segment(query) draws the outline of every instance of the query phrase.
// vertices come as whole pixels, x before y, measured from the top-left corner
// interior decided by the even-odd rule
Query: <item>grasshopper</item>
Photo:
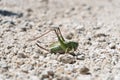
[[[52,44],[48,47],[50,47],[50,49],[43,48],[43,47],[39,45],[39,41],[37,41],[36,45],[40,48],[45,50],[46,51],[47,51],[51,53],[70,53],[74,52],[77,48],[78,47],[78,43],[73,41],[68,41],[70,42],[66,41],[65,40],[62,35],[59,27],[52,29],[55,33],[57,36],[58,40],[59,41]],[[50,32],[49,30],[48,32],[47,32],[36,38],[37,39],[42,36]],[[35,39],[34,38],[34,40],[35,40]]]

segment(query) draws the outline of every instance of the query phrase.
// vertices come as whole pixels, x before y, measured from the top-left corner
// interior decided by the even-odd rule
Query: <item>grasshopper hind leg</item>
[[[58,33],[59,31],[60,37],[61,37],[64,42],[66,40],[64,39],[60,30],[60,28],[58,28]]]

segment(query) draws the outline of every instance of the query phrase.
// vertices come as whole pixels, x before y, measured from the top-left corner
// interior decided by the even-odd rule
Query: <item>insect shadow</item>
[[[24,15],[21,13],[17,13],[10,11],[4,10],[0,10],[0,15],[5,16],[13,16],[22,17]]]

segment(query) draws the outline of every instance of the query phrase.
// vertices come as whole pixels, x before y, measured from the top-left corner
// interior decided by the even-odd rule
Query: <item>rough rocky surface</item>
[[[120,0],[0,0],[0,80],[120,80]],[[78,48],[75,52],[75,55],[67,54],[58,54],[60,53],[55,54],[46,52],[35,45],[38,40],[32,41],[27,40],[32,39],[40,35],[46,31],[50,30],[50,26],[51,27],[55,26],[60,26],[63,35],[66,39],[76,41],[80,44]],[[51,43],[57,40],[55,33],[51,31],[51,33],[38,39],[40,41],[40,45],[47,47]]]

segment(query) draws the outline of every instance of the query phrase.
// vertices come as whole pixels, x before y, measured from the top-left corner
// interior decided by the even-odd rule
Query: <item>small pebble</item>
[[[66,39],[70,39],[69,40],[73,38],[74,34],[72,33],[68,33],[66,37]]]
[[[48,74],[44,74],[43,73],[42,78],[41,80],[43,80],[50,77],[49,76]]]
[[[64,55],[60,55],[58,58],[58,59],[60,62],[72,64],[75,63],[75,59],[72,55],[68,54],[62,54]]]
[[[81,54],[80,54],[78,55],[77,56],[77,60],[84,60],[85,59],[85,55]]]
[[[90,74],[89,71],[90,70],[86,67],[84,67],[80,69],[80,73],[84,75]]]
[[[105,37],[109,36],[103,33],[99,33],[94,35],[95,38],[100,37]]]
[[[108,46],[112,49],[115,49],[116,47],[117,46],[113,43],[112,43]]]
[[[54,76],[54,72],[52,71],[48,71],[48,75],[49,75],[53,77]]]

